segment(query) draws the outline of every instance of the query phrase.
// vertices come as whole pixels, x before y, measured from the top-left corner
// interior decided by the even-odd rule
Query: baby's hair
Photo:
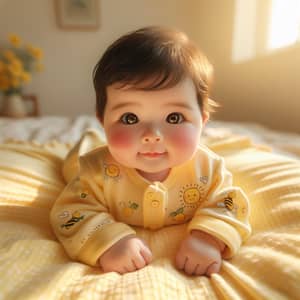
[[[97,64],[94,69],[93,76],[94,87],[96,92],[96,107],[98,116],[102,121],[107,99],[107,87],[114,84],[119,84],[120,88],[128,85],[133,85],[135,89],[150,90],[154,90],[172,87],[185,78],[191,78],[195,86],[198,101],[201,111],[212,112],[217,105],[213,100],[209,99],[209,95],[212,78],[213,69],[207,58],[187,36],[183,32],[176,30],[153,26],[154,27],[146,27],[122,36],[109,46]]]

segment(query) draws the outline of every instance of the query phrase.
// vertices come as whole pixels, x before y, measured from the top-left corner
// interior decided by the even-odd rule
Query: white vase
[[[26,107],[21,95],[19,94],[14,94],[10,95],[4,96],[3,100],[2,113],[3,116],[18,118],[19,117],[25,117],[27,114]]]

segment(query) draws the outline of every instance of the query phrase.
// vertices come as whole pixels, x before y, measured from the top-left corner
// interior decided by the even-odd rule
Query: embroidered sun
[[[119,176],[120,175],[120,171],[119,167],[113,164],[106,164],[105,167],[105,174],[110,177],[115,178]]]
[[[181,204],[185,207],[195,208],[200,202],[202,198],[203,194],[203,188],[201,185],[197,184],[189,184],[185,186],[180,190],[180,200]]]

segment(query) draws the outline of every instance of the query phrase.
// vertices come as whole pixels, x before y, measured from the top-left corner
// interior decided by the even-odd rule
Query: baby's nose
[[[163,138],[159,130],[155,129],[150,129],[145,132],[142,138],[142,142],[145,143],[158,143],[162,141],[163,139]]]
[[[146,136],[144,137],[143,138],[143,142],[146,143],[150,143],[159,142],[161,141],[161,137],[157,136],[157,137],[152,136],[154,137],[150,136]]]

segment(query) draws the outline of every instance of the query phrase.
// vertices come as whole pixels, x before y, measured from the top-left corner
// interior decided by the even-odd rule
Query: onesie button
[[[151,205],[151,206],[155,208],[159,206],[159,201],[157,200],[152,200]]]
[[[147,192],[145,196],[145,198],[150,199],[148,200],[152,200],[155,194],[154,192]]]
[[[144,193],[143,202],[143,219],[145,228],[156,229],[163,227],[165,218],[165,212],[168,202],[168,195],[166,187],[162,183],[158,182],[154,182],[154,183],[149,185],[146,189]]]

